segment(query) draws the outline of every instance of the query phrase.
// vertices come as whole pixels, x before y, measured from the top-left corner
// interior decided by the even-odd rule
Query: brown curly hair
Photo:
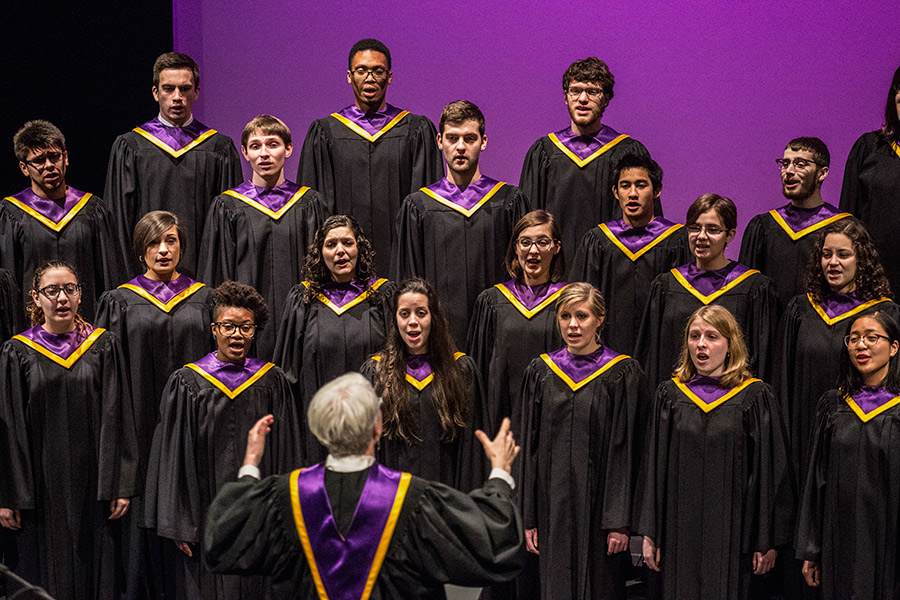
[[[440,419],[442,430],[442,441],[452,441],[465,426],[473,410],[462,371],[455,359],[456,347],[451,336],[448,324],[435,291],[425,280],[414,278],[401,283],[394,292],[392,299],[392,309],[395,321],[388,334],[385,347],[379,354],[380,359],[376,367],[375,394],[382,398],[383,432],[387,439],[401,438],[409,442],[420,439],[415,432],[415,418],[411,407],[409,385],[406,380],[407,364],[407,349],[396,324],[396,316],[400,297],[407,293],[418,293],[426,296],[431,314],[431,327],[427,342],[429,362],[433,372],[433,400]]]
[[[76,282],[79,280],[77,271],[74,266],[65,261],[59,260],[51,260],[43,263],[35,270],[32,283],[32,292],[38,293],[41,279],[46,272],[51,269],[60,268],[68,270],[75,276]],[[32,300],[26,309],[32,325],[42,325],[46,319],[42,309],[36,301]],[[74,320],[75,326],[79,338],[83,338],[90,334],[93,328],[76,310]]]
[[[817,237],[815,247],[809,258],[806,277],[806,289],[815,303],[821,303],[831,291],[821,266],[824,245],[826,237],[831,234],[841,234],[847,236],[852,242],[857,261],[857,267],[855,279],[855,296],[863,302],[882,297],[890,298],[892,294],[889,282],[880,261],[879,255],[863,223],[855,218],[849,217],[837,221],[822,229]]]
[[[375,252],[372,245],[363,232],[355,218],[349,215],[333,215],[325,220],[315,233],[314,239],[307,251],[304,267],[304,279],[308,282],[303,299],[304,303],[308,304],[314,301],[321,293],[324,285],[332,281],[332,276],[323,258],[322,251],[327,233],[332,230],[339,227],[347,227],[352,231],[356,240],[358,252],[354,281],[364,286],[364,291],[370,291],[370,281],[376,277],[374,260]]]

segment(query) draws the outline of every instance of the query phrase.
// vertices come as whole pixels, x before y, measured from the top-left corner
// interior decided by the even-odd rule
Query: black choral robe
[[[339,306],[323,293],[310,303],[304,302],[304,294],[308,281],[294,286],[287,299],[278,333],[274,362],[282,367],[292,390],[299,417],[303,464],[309,464],[324,461],[328,451],[310,432],[307,425],[307,410],[314,395],[322,385],[347,372],[356,371],[367,359],[384,346],[387,324],[393,325],[394,319],[390,305],[394,285],[386,279],[372,280],[369,292],[363,289],[351,300]],[[349,284],[329,284],[336,288],[350,288]]]
[[[519,187],[529,200],[532,209],[543,209],[553,214],[561,226],[563,248],[568,252],[573,252],[586,232],[597,224],[611,221],[622,214],[612,189],[616,182],[612,180],[614,166],[622,156],[629,153],[648,156],[648,152],[642,143],[624,134],[620,135],[607,125],[596,134],[604,141],[611,137],[598,151],[582,159],[567,149],[559,138],[566,130],[542,137],[533,143],[525,158],[520,178]],[[663,215],[659,198],[654,201],[655,215]]]
[[[13,332],[23,330],[25,326],[25,318],[22,298],[19,293],[19,289],[13,276],[8,270],[0,268],[0,344],[13,336]]]
[[[378,273],[389,273],[396,229],[396,217],[403,199],[409,194],[440,179],[443,172],[441,156],[435,140],[437,133],[433,123],[426,117],[402,111],[374,134],[370,134],[338,112],[310,124],[301,152],[297,181],[322,193],[331,214],[349,214],[354,216],[374,246]],[[387,109],[396,110],[388,104]]]
[[[616,557],[607,557],[607,535],[608,531],[631,526],[632,502],[640,452],[637,421],[640,404],[647,402],[646,383],[637,360],[602,348],[606,361],[590,375],[575,383],[551,358],[555,353],[542,355],[531,362],[525,373],[521,395],[529,415],[521,452],[525,466],[523,488],[525,529],[537,528],[542,599],[606,600],[624,597],[624,574],[617,567]]]
[[[820,399],[810,442],[808,473],[800,506],[796,541],[797,557],[818,563],[820,571],[821,592],[824,598],[853,598],[892,599],[900,598],[900,569],[898,561],[898,540],[900,536],[900,434],[900,397],[895,397],[877,409],[864,412],[837,390],[831,390]]]
[[[606,304],[606,314],[602,334],[605,345],[622,352],[634,352],[642,313],[647,301],[654,278],[660,274],[685,263],[691,259],[685,227],[658,217],[652,222],[659,225],[659,234],[641,237],[641,244],[624,244],[637,232],[648,228],[627,228],[622,220],[601,224],[589,230],[582,239],[569,273],[569,281],[586,281],[601,291]]]
[[[114,217],[116,232],[128,272],[126,276],[135,276],[143,270],[132,250],[133,228],[146,213],[156,210],[166,210],[177,214],[186,232],[186,240],[182,240],[182,251],[179,271],[196,279],[200,244],[207,214],[212,199],[226,190],[237,186],[243,178],[240,158],[230,138],[195,121],[189,127],[198,134],[191,143],[176,149],[148,131],[150,124],[162,127],[157,117],[150,122],[117,137],[111,149],[104,196],[107,207]]]
[[[764,379],[768,378],[773,360],[774,338],[777,325],[777,300],[772,280],[754,270],[745,271],[741,276],[709,295],[703,295],[683,278],[675,277],[676,268],[658,276],[653,282],[641,322],[634,354],[644,369],[651,386],[660,384],[672,375],[683,343],[684,329],[691,314],[701,306],[713,303],[723,306],[731,312],[741,327],[751,358],[751,371]]]
[[[893,289],[900,289],[900,246],[896,242],[897,232],[900,228],[900,222],[897,217],[897,201],[900,196],[900,146],[884,142],[877,130],[863,134],[851,148],[846,162],[840,202],[840,209],[851,213],[865,223],[879,253],[882,265]]]
[[[58,600],[108,600],[118,598],[122,591],[121,556],[115,542],[122,522],[108,520],[111,501],[139,494],[137,448],[126,367],[119,343],[113,334],[98,327],[65,359],[31,339],[19,335],[3,344],[0,356],[0,507],[21,509],[22,530],[12,534],[20,557],[15,572],[30,582],[39,585]]]
[[[468,586],[480,586],[512,578],[521,568],[524,550],[521,520],[508,485],[500,479],[493,478],[467,496],[447,486],[412,477],[370,596],[370,600],[432,600],[445,598],[444,583]],[[224,486],[210,507],[205,541],[209,563],[215,571],[271,574],[275,599],[320,599],[298,535],[288,475],[261,480],[245,477]],[[350,521],[365,481],[367,470],[348,473],[326,472],[325,485],[338,525]]]
[[[850,213],[839,213],[835,207],[827,203],[814,209],[799,209],[791,205],[754,216],[745,228],[740,247],[739,263],[758,270],[774,281],[779,304],[779,315],[794,296],[805,293],[809,258],[813,252],[818,234],[821,229],[841,219],[849,217]],[[802,228],[788,221],[782,213],[789,210],[795,216],[806,214]],[[818,213],[817,217],[812,217],[812,213]]]
[[[757,379],[749,379],[714,402],[706,403],[683,384],[670,379],[658,387],[648,421],[642,482],[643,490],[636,517],[638,533],[650,537],[661,551],[663,598],[670,600],[713,598],[720,600],[746,599],[752,573],[752,553],[768,551],[791,540],[793,505],[787,434],[771,388]]]
[[[35,270],[46,261],[55,259],[69,262],[76,268],[82,289],[79,311],[88,321],[92,321],[96,313],[96,303],[102,293],[120,283],[124,277],[124,268],[116,246],[113,219],[99,197],[68,187],[66,203],[72,206],[56,221],[34,208],[24,196],[33,197],[30,188],[14,196],[6,197],[0,205],[0,266],[13,274],[22,294],[23,307],[32,302],[29,295]]]
[[[393,279],[398,282],[411,277],[421,277],[430,282],[441,300],[457,347],[466,350],[466,334],[477,296],[486,288],[506,279],[505,253],[516,222],[528,211],[526,199],[515,186],[483,176],[462,192],[446,179],[407,196],[400,209],[397,220],[398,228],[397,247],[392,254],[394,260]],[[453,201],[462,198],[464,193],[477,187],[479,199],[470,209]]]
[[[258,331],[254,339],[256,356],[264,360],[272,360],[275,351],[276,335],[288,295],[292,287],[302,280],[305,256],[318,228],[327,216],[323,199],[317,191],[287,181],[276,189],[288,192],[290,199],[276,211],[265,203],[266,190],[247,183],[214,198],[207,215],[199,262],[199,279],[212,286],[217,286],[227,280],[238,281],[253,287],[266,299],[269,311],[269,323]]]
[[[207,507],[225,483],[236,480],[238,471],[243,462],[248,431],[263,415],[272,414],[275,418],[260,466],[263,475],[284,473],[299,464],[301,455],[299,429],[293,399],[282,371],[271,363],[265,363],[244,383],[233,389],[208,372],[200,373],[192,363],[172,373],[164,390],[160,407],[161,419],[155,431],[147,480],[145,525],[156,529],[158,536],[191,543],[193,558],[178,552],[181,560],[176,575],[179,598],[257,599],[262,597],[268,584],[261,578],[214,575],[208,570],[202,544]]]
[[[465,492],[475,489],[484,478],[487,470],[480,443],[474,435],[475,429],[484,429],[484,392],[481,377],[472,359],[463,353],[456,353],[456,360],[467,386],[467,401],[469,405],[469,417],[465,427],[457,430],[455,438],[451,441],[442,440],[443,432],[432,392],[433,376],[418,380],[407,372],[411,412],[415,421],[413,433],[417,438],[409,442],[398,436],[393,439],[383,436],[380,441],[380,447],[376,452],[378,462],[392,469],[400,470],[431,481],[439,482]],[[381,355],[376,355],[365,362],[360,371],[374,386],[381,361]]]

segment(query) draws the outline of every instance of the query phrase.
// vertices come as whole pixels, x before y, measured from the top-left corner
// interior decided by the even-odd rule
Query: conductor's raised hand
[[[258,467],[261,461],[265,448],[265,439],[267,434],[271,432],[271,427],[274,422],[274,417],[271,413],[257,421],[249,431],[243,465],[250,465]]]
[[[481,443],[492,468],[499,468],[511,474],[511,467],[514,460],[521,448],[515,444],[513,433],[510,429],[510,418],[504,418],[496,437],[492,441],[482,430],[478,430],[474,433]]]

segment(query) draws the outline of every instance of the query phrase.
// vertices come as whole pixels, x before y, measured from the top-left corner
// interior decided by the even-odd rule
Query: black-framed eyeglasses
[[[375,80],[378,81],[384,80],[387,76],[389,72],[388,70],[382,67],[377,67],[370,69],[361,66],[352,70],[353,75],[357,78],[361,80],[367,79],[369,75],[372,75]]]
[[[848,335],[843,338],[845,346],[849,347],[853,347],[858,345],[860,341],[864,341],[866,346],[870,348],[877,344],[880,338],[881,339],[891,340],[889,337],[875,333],[868,333],[862,336],[854,334]]]
[[[238,324],[228,321],[221,322],[215,322],[213,323],[218,329],[221,334],[228,336],[232,335],[237,331],[239,331],[241,336],[247,338],[253,338],[255,334],[256,326],[255,324],[249,323]]]
[[[78,297],[81,293],[82,285],[75,283],[68,283],[61,285],[49,285],[37,290],[40,294],[44,295],[48,300],[54,300],[58,298],[60,292],[64,292],[68,298]]]
[[[536,245],[540,251],[544,251],[549,250],[556,241],[548,237],[544,237],[533,240],[529,238],[519,237],[516,242],[519,248],[524,251],[530,250],[532,245]]]
[[[686,228],[689,234],[697,235],[705,230],[706,234],[710,236],[716,236],[725,232],[725,228],[715,224],[703,225],[694,223],[686,226]]]
[[[812,165],[820,165],[815,161],[803,158],[785,159],[781,158],[776,160],[776,162],[779,166],[780,170],[785,171],[789,169],[792,164],[797,171],[804,171]]]
[[[590,100],[597,100],[604,95],[604,90],[601,88],[589,88],[569,87],[566,91],[568,97],[572,99],[579,98],[582,94],[586,94]]]
[[[48,160],[54,165],[60,162],[64,154],[63,152],[55,151],[47,152],[31,159],[27,159],[23,162],[36,169],[39,169],[43,167]]]

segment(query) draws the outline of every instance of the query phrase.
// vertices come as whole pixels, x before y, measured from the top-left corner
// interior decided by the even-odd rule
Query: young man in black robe
[[[551,213],[559,220],[563,234],[563,248],[571,253],[588,229],[598,223],[608,222],[619,216],[618,204],[611,191],[614,185],[613,166],[625,153],[648,154],[646,148],[640,142],[601,123],[602,116],[613,96],[614,77],[605,63],[594,57],[572,62],[563,76],[564,97],[570,116],[570,126],[540,138],[530,148],[524,162],[519,184],[534,209],[543,209]],[[662,210],[658,198],[654,200],[655,214],[661,216]]]
[[[485,119],[479,108],[471,102],[460,100],[447,105],[442,111],[437,142],[447,166],[446,177],[405,197],[397,219],[399,229],[393,256],[393,280],[398,281],[419,276],[432,283],[445,305],[451,332],[458,347],[464,349],[469,322],[478,294],[483,290],[506,279],[504,260],[507,245],[515,224],[528,210],[527,201],[517,187],[480,174],[479,156],[486,146]],[[447,269],[447,250],[455,256],[455,268]]]
[[[689,261],[690,255],[685,226],[667,220],[655,214],[654,207],[661,195],[663,171],[656,162],[647,155],[627,154],[615,165],[613,193],[622,212],[622,217],[595,227],[585,234],[576,253],[569,280],[588,282],[600,290],[606,303],[607,317],[603,335],[605,344],[614,350],[625,353],[633,353],[641,318],[641,308],[646,305],[651,285],[656,276]]]
[[[102,292],[121,283],[123,269],[118,251],[115,247],[112,221],[100,198],[67,185],[68,156],[64,134],[49,121],[35,120],[26,123],[14,136],[13,143],[20,170],[29,179],[29,186],[17,194],[5,197],[0,204],[0,267],[9,270],[21,291],[14,318],[15,333],[26,328],[24,308],[30,301],[29,293],[35,268],[48,260],[65,259],[77,269],[82,291],[80,311],[89,322],[95,317],[96,302]]]
[[[352,87],[355,99],[354,104],[312,123],[303,144],[297,178],[300,184],[309,186],[323,194],[331,214],[351,214],[374,243],[378,273],[388,273],[391,263],[390,254],[394,241],[396,215],[405,196],[441,178],[441,159],[434,142],[436,131],[433,124],[428,118],[405,111],[386,103],[386,90],[392,79],[390,50],[376,39],[362,39],[350,49],[347,81]]]
[[[521,568],[524,553],[522,521],[512,498],[511,466],[518,450],[506,419],[494,441],[477,432],[493,471],[483,487],[467,495],[446,486],[381,467],[373,457],[382,432],[380,403],[368,381],[354,372],[327,383],[313,398],[309,411],[309,427],[330,452],[326,463],[259,481],[259,464],[270,428],[279,426],[270,415],[260,420],[249,433],[244,463],[235,482],[225,484],[210,507],[204,543],[211,568],[219,572],[271,574],[275,598],[444,598],[444,583],[474,586],[512,579]]]
[[[829,172],[830,154],[824,142],[814,137],[800,137],[792,140],[785,147],[783,158],[777,160],[780,168],[783,196],[789,200],[789,204],[752,217],[744,233],[740,249],[739,263],[757,269],[775,282],[780,314],[794,295],[806,293],[807,263],[819,230],[833,222],[851,216],[823,200],[820,189]]]
[[[129,271],[125,280],[144,271],[130,249],[134,226],[143,215],[153,210],[165,210],[175,213],[185,225],[187,246],[180,264],[180,270],[192,278],[197,278],[197,252],[211,200],[223,191],[239,185],[242,179],[240,159],[231,139],[204,125],[192,117],[192,107],[199,94],[199,67],[188,55],[172,52],[160,56],[154,64],[152,93],[159,106],[159,116],[116,138],[111,150],[104,196],[110,211],[114,216],[122,255]]]

